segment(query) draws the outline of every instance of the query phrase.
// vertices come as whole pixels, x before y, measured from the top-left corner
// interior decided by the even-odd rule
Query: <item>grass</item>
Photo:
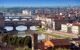
[[[58,38],[62,38],[63,37],[58,35],[52,34],[50,34],[46,32],[43,28],[38,28],[37,32],[39,32],[39,33],[51,36]]]
[[[42,28],[38,28],[37,32],[38,32],[42,33],[46,31]]]
[[[67,39],[71,39],[71,37],[64,35],[66,36],[63,36],[51,33],[46,32],[43,28],[37,28],[39,29],[35,32],[37,32],[41,34],[52,36],[54,38],[58,39],[62,38]]]
[[[23,47],[24,48],[19,47],[14,50],[31,50],[31,48],[27,48]]]
[[[71,49],[63,48],[58,48],[56,49],[54,50],[69,50]]]

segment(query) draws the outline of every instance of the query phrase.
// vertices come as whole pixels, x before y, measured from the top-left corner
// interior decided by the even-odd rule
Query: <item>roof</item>
[[[63,23],[66,25],[76,26],[80,26],[80,22],[75,22],[71,23]]]
[[[60,45],[64,46],[65,45],[70,45],[70,40],[66,39],[51,39],[53,40],[49,40],[53,43],[54,43],[55,46],[59,46]]]
[[[54,46],[54,43],[51,41],[48,40],[44,42],[44,46],[51,47],[49,46]]]
[[[80,26],[80,22],[75,22],[77,23],[73,23],[74,26]]]
[[[80,38],[73,38],[74,41],[80,41]]]

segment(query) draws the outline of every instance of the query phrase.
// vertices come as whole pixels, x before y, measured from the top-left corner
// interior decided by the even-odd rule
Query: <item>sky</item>
[[[80,6],[80,0],[0,0],[0,7],[55,7],[60,6],[58,7],[67,6]]]

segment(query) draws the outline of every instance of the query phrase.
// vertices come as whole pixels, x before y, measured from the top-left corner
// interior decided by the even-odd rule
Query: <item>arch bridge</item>
[[[27,26],[27,29],[30,29],[30,26],[40,26],[41,28],[41,21],[39,20],[34,20],[36,19],[30,16],[27,17],[23,16],[16,16],[18,17],[11,16],[7,16],[5,17],[4,17],[2,21],[4,23],[0,24],[1,26],[2,24],[3,28],[6,26],[12,26],[14,29],[14,31],[16,27],[21,25],[26,26]]]
[[[30,29],[30,26],[40,26],[41,27],[41,21],[40,20],[35,20],[34,18],[31,17],[19,17],[19,16],[18,17],[13,17],[13,16],[11,17],[12,16],[2,17],[0,18],[0,28],[2,27],[3,29],[5,26],[13,26],[13,30],[15,30],[15,31],[12,32],[12,33],[16,31],[16,28],[17,26],[24,25],[24,26],[27,26],[27,29]],[[38,35],[30,31],[28,32],[29,34],[25,34],[31,37],[32,40],[32,50],[37,50],[37,37]],[[1,30],[1,29],[0,29]],[[4,31],[4,30],[3,31]],[[10,32],[11,33],[11,32]]]

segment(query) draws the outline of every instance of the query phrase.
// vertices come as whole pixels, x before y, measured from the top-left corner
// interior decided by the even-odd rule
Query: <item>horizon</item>
[[[80,6],[80,0],[0,0],[0,7],[69,7]]]

